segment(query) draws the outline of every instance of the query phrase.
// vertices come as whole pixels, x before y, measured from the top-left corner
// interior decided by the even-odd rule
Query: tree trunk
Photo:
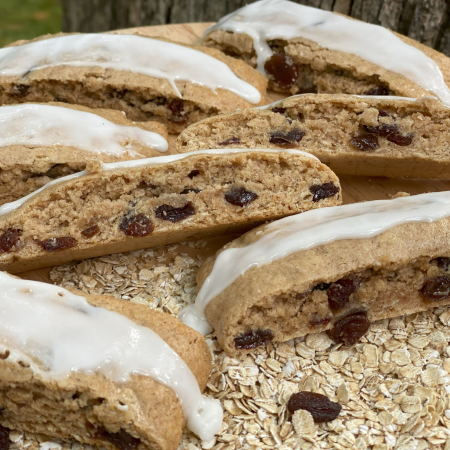
[[[121,28],[172,23],[199,22],[215,21],[249,2],[245,0],[62,0],[64,16],[63,21],[63,29],[67,32],[97,32]],[[337,12],[371,23],[381,25],[417,40],[450,56],[450,1],[446,0],[298,0],[297,3]]]

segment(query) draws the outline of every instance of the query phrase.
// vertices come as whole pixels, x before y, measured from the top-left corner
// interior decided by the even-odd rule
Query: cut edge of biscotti
[[[319,93],[339,93],[419,97],[435,95],[406,75],[387,69],[354,54],[343,52],[320,45],[315,41],[300,36],[292,37],[292,29],[289,38],[274,39],[266,41],[273,53],[272,69],[266,68],[270,89],[287,94],[296,94],[312,92]],[[252,37],[244,31],[240,33],[228,29],[225,20],[223,29],[219,20],[218,25],[206,30],[201,43],[206,46],[218,49],[228,55],[242,60],[256,68],[256,54]],[[450,87],[450,59],[445,55],[408,37],[392,31],[393,38],[392,45],[397,38],[409,46],[420,51],[435,63],[441,72],[446,84]],[[349,20],[360,22],[359,20],[339,14]],[[257,36],[258,32],[256,28],[251,31]],[[287,19],[286,26],[292,25]]]
[[[122,112],[102,109],[93,109],[77,105],[51,102],[49,103],[30,103],[4,106],[0,107],[1,122],[0,127],[4,127],[5,132],[0,139],[0,205],[20,198],[29,194],[52,180],[84,170],[88,160],[98,160],[104,162],[113,162],[161,156],[168,150],[168,133],[164,125],[157,122],[131,122]]]
[[[311,333],[326,332],[338,343],[351,346],[364,336],[373,321],[419,312],[430,308],[450,305],[450,193],[447,191],[381,201],[366,202],[307,212],[302,215],[292,216],[252,230],[228,244],[206,260],[196,276],[199,289],[197,311],[203,310],[223,349],[230,355],[250,352],[260,346],[273,342],[282,342]],[[273,240],[262,240],[271,235]]]
[[[312,155],[294,150],[264,150],[230,149],[226,150],[209,150],[186,154],[99,165],[89,169],[98,173],[80,173],[54,181],[24,199],[0,206],[0,269],[15,273],[84,258],[151,247],[214,235],[245,231],[264,222],[311,209],[341,204],[342,200],[340,184],[335,174]]]
[[[173,81],[181,95],[176,92],[169,81],[136,72],[113,69],[104,69],[90,65],[76,67],[57,65],[33,70],[23,76],[0,76],[0,101],[4,104],[30,102],[43,102],[56,101],[87,106],[93,108],[103,108],[124,111],[130,120],[141,121],[153,120],[165,124],[170,134],[177,134],[188,125],[211,115],[232,111],[238,107],[243,108],[264,104],[267,84],[265,77],[257,71],[243,62],[230,57],[215,49],[206,47],[179,43],[164,38],[144,36],[138,33],[119,34],[115,33],[105,33],[120,37],[132,34],[141,38],[167,42],[179,46],[181,51],[186,47],[213,58],[227,65],[236,77],[260,93],[261,99],[259,103],[251,103],[231,89],[219,87],[215,91],[200,82],[177,79]],[[14,47],[50,39],[77,35],[60,33],[56,35],[47,35],[28,41],[20,41],[10,45]]]
[[[0,399],[2,410],[0,421],[3,434],[12,430],[41,435],[47,438],[59,438],[66,442],[103,446],[111,450],[140,450],[158,448],[165,450],[176,450],[186,421],[180,401],[173,390],[147,375],[131,374],[123,383],[112,379],[101,371],[93,373],[83,369],[72,371],[65,376],[56,375],[35,357],[40,352],[30,347],[30,352],[20,345],[10,340],[2,345],[2,356],[0,362]],[[184,361],[198,383],[200,391],[204,390],[211,368],[211,357],[209,349],[202,336],[170,315],[153,310],[145,306],[116,299],[110,296],[90,294],[79,291],[68,291],[62,288],[50,285],[48,296],[66,297],[73,294],[87,300],[90,305],[108,310],[126,317],[138,325],[151,329]],[[47,284],[17,279],[17,288],[38,296]],[[19,307],[25,312],[28,308],[21,298]],[[96,334],[96,329],[84,329],[85,333]],[[66,307],[68,314],[72,308],[79,308],[71,304]],[[87,359],[85,363],[87,368],[91,362]],[[11,288],[6,295],[13,295]],[[31,320],[24,315],[24,321]],[[74,367],[80,362],[73,361]],[[90,319],[95,322],[95,316]]]
[[[312,153],[337,173],[357,175],[418,178],[447,179],[450,168],[450,109],[439,101],[431,97],[420,99],[398,97],[364,96],[341,94],[304,94],[287,98],[261,108],[255,108],[210,118],[192,125],[181,133],[176,142],[177,152],[185,152],[199,150],[206,147],[230,148],[234,147],[295,148]]]

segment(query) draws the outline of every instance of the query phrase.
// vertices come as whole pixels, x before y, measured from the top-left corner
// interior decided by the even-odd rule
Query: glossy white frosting
[[[261,95],[255,87],[237,77],[226,64],[202,52],[175,44],[135,35],[101,34],[80,34],[57,37],[17,46],[0,49],[0,76],[25,75],[34,70],[57,66],[92,66],[138,73],[167,80],[178,97],[182,97],[175,83],[177,81],[186,81],[208,87],[214,91],[219,88],[230,91],[249,102],[255,104],[261,102]]]
[[[107,171],[124,169],[143,166],[155,166],[173,162],[196,155],[207,154],[214,154],[218,155],[223,154],[246,153],[255,151],[269,153],[283,153],[298,154],[319,161],[316,157],[303,151],[295,150],[249,149],[210,149],[180,154],[134,160],[124,161],[112,163],[102,163],[103,171]],[[50,187],[63,182],[89,174],[87,171],[80,172],[56,179],[48,183],[39,189],[31,193],[24,197],[13,202],[3,204],[0,208],[0,216],[8,213],[18,208],[37,194]]]
[[[0,271],[0,347],[11,352],[9,359],[29,362],[34,371],[47,380],[61,379],[76,371],[89,374],[100,373],[117,383],[127,382],[133,374],[145,375],[170,388],[177,394],[187,420],[187,426],[203,440],[211,440],[221,429],[223,413],[219,402],[202,396],[196,378],[186,364],[170,346],[157,334],[149,328],[140,326],[121,314],[92,306],[85,299],[58,286],[14,278]]]
[[[293,253],[302,251],[339,240],[350,239],[363,239],[376,236],[392,228],[406,223],[423,222],[433,222],[450,216],[450,191],[445,191],[387,200],[371,201],[346,205],[315,209],[270,223],[265,228],[263,237],[251,244],[244,247],[227,249],[220,253],[215,262],[213,269],[200,289],[195,303],[180,312],[180,317],[183,322],[202,333],[207,333],[210,329],[207,324],[204,314],[206,306],[236,280],[241,275],[251,268],[265,265],[283,258]]]
[[[63,107],[35,104],[23,104],[11,106],[0,106],[0,147],[15,145],[42,146],[51,146],[56,145],[76,147],[94,153],[121,156],[128,154],[132,157],[145,156],[138,153],[136,149],[136,143],[164,152],[168,150],[168,143],[165,138],[157,133],[144,130],[138,127],[117,125],[95,114]]]
[[[224,17],[215,25],[205,31],[205,36],[213,30],[217,29],[239,33],[245,33],[252,37],[257,57],[257,69],[265,74],[264,63],[273,53],[266,41],[274,39],[290,39],[301,37],[311,40],[328,49],[356,55],[385,69],[404,76],[435,95],[446,104],[450,106],[450,91],[437,64],[420,50],[404,42],[389,30],[383,27],[349,19],[331,12],[301,5],[285,0],[262,0],[246,6]]]

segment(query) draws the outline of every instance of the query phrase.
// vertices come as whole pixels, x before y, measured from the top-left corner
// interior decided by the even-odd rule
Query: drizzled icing
[[[59,145],[76,147],[94,153],[121,156],[127,153],[133,157],[143,156],[136,149],[136,143],[164,152],[168,150],[168,143],[165,138],[157,133],[144,130],[138,127],[117,125],[95,114],[63,107],[34,104],[23,104],[19,105],[0,107],[0,148],[11,145],[48,146]]]
[[[260,72],[265,73],[264,62],[274,54],[266,41],[274,39],[290,39],[301,37],[311,40],[328,49],[353,54],[395,73],[401,74],[426,90],[433,93],[446,104],[450,106],[450,91],[437,64],[420,50],[404,42],[390,31],[383,27],[345,18],[340,15],[284,0],[262,0],[244,7],[224,17],[215,25],[205,31],[205,36],[215,29],[247,34],[252,38],[257,57],[257,67]]]
[[[219,88],[230,91],[249,102],[255,104],[261,102],[261,95],[255,87],[237,77],[227,65],[217,59],[197,50],[171,43],[134,35],[100,34],[81,34],[57,37],[8,48],[0,49],[0,76],[25,75],[34,70],[57,66],[93,66],[133,72],[168,80],[178,98],[182,96],[174,82],[179,81],[186,81],[208,87],[214,91]]]
[[[73,372],[81,372],[89,374],[100,373],[117,383],[127,382],[133,374],[145,375],[170,388],[177,394],[187,420],[187,426],[203,440],[210,441],[221,429],[223,412],[217,401],[202,396],[196,379],[186,364],[170,346],[157,334],[149,328],[140,326],[121,314],[90,305],[85,298],[53,285],[14,278],[0,271],[0,283],[2,287],[0,294],[0,346],[10,351],[8,360],[27,361],[33,370],[45,379],[63,379]]]
[[[376,236],[392,228],[406,223],[423,222],[433,222],[450,216],[450,191],[398,198],[393,200],[372,201],[312,210],[273,222],[265,227],[263,236],[252,244],[239,248],[226,249],[218,255],[211,272],[200,289],[195,303],[180,312],[180,317],[183,322],[202,333],[207,333],[210,329],[203,314],[208,303],[221,293],[241,275],[251,268],[262,266],[286,257],[291,254],[343,239],[363,239]]]
[[[111,163],[103,163],[102,166],[103,171],[107,171],[131,168],[145,166],[155,166],[173,162],[187,158],[196,155],[206,154],[219,155],[223,154],[246,153],[254,151],[268,153],[288,153],[301,155],[319,161],[316,157],[303,151],[295,150],[246,149],[210,149],[180,154],[126,161]],[[88,175],[85,170],[80,172],[56,179],[48,183],[39,189],[31,193],[24,197],[13,202],[3,204],[0,208],[0,216],[4,215],[20,207],[27,201],[44,190],[54,185],[68,181],[72,179]]]

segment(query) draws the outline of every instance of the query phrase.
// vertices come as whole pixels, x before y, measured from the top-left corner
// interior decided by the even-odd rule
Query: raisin
[[[371,134],[362,134],[352,138],[349,142],[352,146],[362,151],[370,151],[375,150],[379,147],[379,143],[378,136]]]
[[[89,227],[81,231],[82,236],[86,238],[90,238],[97,234],[100,230],[97,224],[93,226]]]
[[[331,182],[320,185],[312,185],[309,189],[313,196],[312,202],[316,202],[331,197],[339,193],[340,189]]]
[[[156,189],[158,186],[152,184],[145,181],[141,181],[138,185],[137,188],[142,189]]]
[[[397,132],[393,132],[386,137],[388,141],[400,146],[407,146],[411,144],[414,137],[414,134],[410,134],[402,135],[401,133]]]
[[[311,317],[309,323],[313,328],[320,326],[326,326],[331,320],[331,318],[330,317],[322,318],[316,313],[314,313]]]
[[[1,425],[0,426],[0,449],[3,450],[9,450],[11,441],[10,442],[9,435],[9,429]]]
[[[429,262],[436,262],[438,267],[444,270],[444,271],[448,271],[449,270],[450,262],[450,258],[448,257],[438,257],[434,259]]]
[[[331,283],[319,283],[312,289],[315,290],[319,290],[323,291],[328,289],[331,285]]]
[[[306,410],[311,414],[315,423],[328,422],[337,418],[341,411],[341,404],[334,402],[324,395],[317,393],[305,391],[302,391],[297,393],[292,394],[287,404],[288,411],[292,414],[298,410]]]
[[[274,132],[270,134],[269,142],[283,147],[288,147],[296,144],[301,141],[305,134],[306,133],[295,128],[286,132],[278,131],[280,132]]]
[[[355,293],[359,288],[359,280],[355,278],[343,278],[331,284],[331,285],[327,292],[329,308],[334,312],[339,311],[346,305],[350,298],[351,294]]]
[[[33,240],[45,250],[45,251],[52,252],[63,250],[75,247],[77,244],[77,240],[74,238],[69,236],[67,237],[54,237],[46,239],[43,242],[37,239]]]
[[[123,217],[121,223],[119,227],[127,236],[137,237],[141,237],[146,236],[152,233],[154,229],[154,225],[148,217],[142,213],[135,215],[135,213],[129,213]]]
[[[443,276],[439,276],[437,277],[428,279],[420,290],[420,291],[425,298],[430,301],[441,301],[446,299],[450,297],[450,278]]]
[[[171,110],[172,114],[170,118],[170,120],[174,121],[175,122],[184,122],[187,120],[187,116],[185,114],[184,108],[184,104],[183,100],[176,98],[177,99],[172,99],[168,104],[168,108]]]
[[[286,108],[280,107],[276,107],[270,110],[275,113],[284,114],[286,112]]]
[[[342,342],[346,345],[353,345],[367,332],[370,326],[370,321],[368,320],[366,312],[357,312],[347,316],[335,323],[334,328],[326,332],[338,342]]]
[[[18,84],[14,87],[14,91],[15,95],[20,96],[25,96],[28,92],[30,86]]]
[[[0,237],[0,253],[9,252],[14,246],[18,241],[21,234],[21,230],[19,229],[8,228]]]
[[[198,193],[202,191],[200,189],[192,188],[186,188],[179,194],[187,194],[191,192],[193,192],[197,194]]]
[[[141,440],[131,435],[122,429],[115,433],[110,432],[102,427],[97,429],[95,437],[106,440],[110,442],[120,450],[132,450],[136,449],[141,442]]]
[[[382,125],[375,126],[371,126],[363,125],[363,129],[368,133],[370,134],[374,134],[381,137],[386,137],[390,135],[391,133],[395,133],[399,131],[397,125],[385,124],[380,124]]]
[[[248,204],[258,198],[257,194],[251,191],[246,190],[244,187],[233,187],[225,193],[225,199],[227,202],[237,206],[241,206],[242,207]]]
[[[380,117],[390,117],[394,119],[395,118],[394,115],[388,112],[383,110],[379,110],[378,115]]]
[[[184,219],[190,216],[195,214],[195,209],[192,203],[188,202],[183,206],[178,208],[170,205],[162,205],[155,209],[155,214],[159,219],[166,220],[170,221],[174,223]]]
[[[240,138],[236,137],[232,137],[232,138],[226,140],[219,143],[217,144],[223,146],[227,145],[236,144],[242,143],[241,142]]]
[[[365,93],[365,95],[382,96],[387,96],[389,95],[389,91],[386,85],[381,85],[371,89]]]
[[[236,349],[252,349],[262,345],[264,345],[272,341],[274,337],[272,331],[268,329],[264,330],[260,329],[256,329],[256,330],[241,334],[234,338]]]
[[[192,179],[200,174],[200,171],[195,169],[191,171],[187,176],[188,177],[191,179]]]
[[[265,62],[265,68],[266,72],[272,76],[276,84],[282,89],[288,89],[293,86],[296,82],[298,78],[299,74],[298,68],[295,64],[291,58],[283,53],[276,53],[270,58]]]

